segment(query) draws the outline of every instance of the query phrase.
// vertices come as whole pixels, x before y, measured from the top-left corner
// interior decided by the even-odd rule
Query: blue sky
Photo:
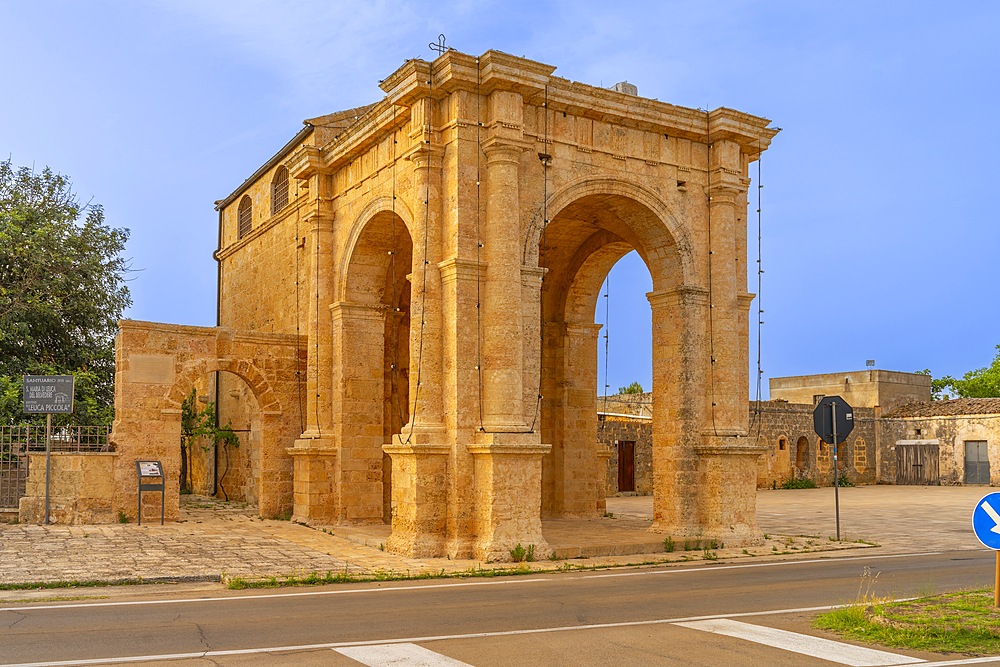
[[[378,83],[410,57],[431,58],[427,44],[445,32],[449,45],[475,55],[492,48],[555,65],[559,76],[606,87],[625,79],[637,85],[640,95],[691,107],[730,107],[770,118],[783,129],[762,161],[763,317],[761,355],[765,380],[775,376],[855,370],[874,358],[879,368],[955,375],[989,363],[1000,340],[996,259],[1000,235],[994,198],[1000,179],[1000,138],[996,114],[1000,94],[1000,2],[837,2],[722,0],[711,2],[447,2],[317,1],[282,2],[205,0],[60,2],[0,0],[0,37],[7,59],[0,116],[0,157],[21,165],[48,166],[71,177],[81,198],[103,204],[110,224],[131,228],[133,318],[201,325],[215,324],[216,200],[225,197],[290,138],[307,118],[379,100]],[[612,272],[609,378],[613,390],[636,379],[649,388],[649,275],[633,254]],[[751,207],[751,237],[756,239],[755,201]]]

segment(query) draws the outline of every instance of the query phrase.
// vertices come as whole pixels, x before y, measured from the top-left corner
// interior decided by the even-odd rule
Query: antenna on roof
[[[875,366],[875,360],[873,359],[870,359],[866,360],[866,366],[869,368],[874,368]]]

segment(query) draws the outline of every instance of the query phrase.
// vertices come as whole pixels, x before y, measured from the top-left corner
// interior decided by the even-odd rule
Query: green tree
[[[943,400],[948,394],[945,392],[948,390],[953,379],[948,376],[941,378],[932,378],[931,383],[931,394],[932,400]],[[930,369],[925,369],[921,371],[916,371],[917,374],[932,376]]]
[[[618,395],[627,394],[640,394],[644,393],[644,389],[640,383],[635,381],[630,384],[624,387],[620,387],[618,391]]]
[[[934,388],[934,382],[940,383],[940,392],[948,390],[960,397],[967,398],[981,398],[1000,397],[1000,345],[996,345],[997,354],[989,366],[969,371],[960,380],[949,376],[945,376],[937,380],[932,381],[932,391]]]
[[[118,321],[132,301],[124,278],[129,269],[127,260],[121,256],[130,231],[106,225],[102,206],[80,202],[72,189],[69,179],[46,168],[39,173],[25,167],[15,168],[9,159],[0,163],[0,424],[32,422],[39,418],[21,414],[22,375],[31,374],[71,374],[76,376],[75,414],[56,417],[56,422],[86,424],[110,423],[113,411],[114,338]]]

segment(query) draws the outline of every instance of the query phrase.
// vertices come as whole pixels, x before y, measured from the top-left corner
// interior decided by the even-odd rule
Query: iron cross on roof
[[[446,38],[443,33],[439,34],[438,41],[429,43],[429,48],[434,51],[438,52],[440,54],[452,49],[446,45]]]

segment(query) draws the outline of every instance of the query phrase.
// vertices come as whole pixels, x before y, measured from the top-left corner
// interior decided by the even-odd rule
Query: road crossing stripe
[[[369,667],[391,667],[404,665],[408,667],[472,667],[467,663],[461,662],[411,643],[387,644],[369,646],[361,646],[333,649],[339,653]]]
[[[926,662],[918,658],[871,649],[803,634],[726,619],[712,619],[708,620],[676,623],[678,626],[741,639],[768,646],[855,667],[882,667],[920,663]]]

